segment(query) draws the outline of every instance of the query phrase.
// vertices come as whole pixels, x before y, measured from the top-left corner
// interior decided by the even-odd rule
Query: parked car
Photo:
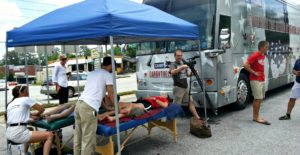
[[[18,84],[18,82],[10,82],[9,81],[8,86],[17,86]]]
[[[5,79],[0,79],[0,90],[5,90],[5,86],[6,88],[5,83]],[[8,87],[7,88],[8,90]]]
[[[77,73],[72,73],[70,78],[68,82],[69,96],[69,98],[74,96],[76,94],[83,91],[86,82],[87,76],[87,74],[85,73],[79,73],[79,91],[78,93],[77,78]],[[42,85],[42,87],[40,93],[45,95],[49,94],[52,98],[56,98],[58,97],[57,94],[56,87],[52,81],[52,77],[50,75],[48,79],[49,87],[49,93],[48,93],[47,88],[47,81],[46,79]]]

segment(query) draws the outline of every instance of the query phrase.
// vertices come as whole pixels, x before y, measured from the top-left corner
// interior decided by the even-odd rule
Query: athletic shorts
[[[58,94],[59,102],[59,104],[63,104],[68,102],[68,92],[69,94],[68,90],[69,91],[67,87],[60,87]]]
[[[193,101],[192,97],[189,94],[189,89],[187,88],[183,88],[176,86],[173,87],[173,92],[174,98],[173,103],[180,104],[188,104],[189,99],[190,97],[190,101]]]
[[[262,81],[251,80],[250,83],[252,91],[252,96],[253,94],[254,99],[264,99],[265,97],[265,83],[266,82]]]
[[[27,143],[30,139],[32,135],[32,131],[31,131],[25,126],[14,126],[12,127],[8,127],[6,131],[6,137],[7,139],[12,141],[16,143]]]
[[[299,83],[295,81],[293,86],[291,92],[290,98],[295,98],[293,99],[300,98],[300,83]]]

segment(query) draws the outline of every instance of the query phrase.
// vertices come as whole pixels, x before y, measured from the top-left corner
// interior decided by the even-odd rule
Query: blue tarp
[[[108,36],[114,36],[114,43],[124,43],[150,41],[163,40],[193,40],[198,39],[198,31],[197,26],[152,7],[147,5],[137,3],[126,0],[87,0],[85,1],[56,10],[38,18],[19,28],[7,32],[7,47],[25,46],[32,45],[42,45],[81,44],[107,44],[109,41]]]

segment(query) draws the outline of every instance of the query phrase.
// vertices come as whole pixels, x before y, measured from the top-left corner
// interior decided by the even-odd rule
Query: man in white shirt
[[[94,154],[95,149],[96,145],[96,134],[98,119],[97,121],[97,116],[98,110],[101,105],[101,103],[107,91],[109,97],[111,101],[114,101],[113,78],[111,73],[112,69],[111,57],[104,57],[103,62],[102,69],[94,71],[88,74],[87,81],[83,92],[78,100],[77,104],[75,108],[75,124],[76,122],[74,141],[74,155],[89,155]],[[111,104],[114,105],[114,103]]]
[[[60,55],[59,60],[60,58],[60,63],[54,67],[52,77],[52,81],[56,86],[56,90],[58,93],[59,100],[59,104],[63,104],[68,102],[68,77],[69,73],[67,73],[67,66],[66,68],[67,59],[65,55]]]

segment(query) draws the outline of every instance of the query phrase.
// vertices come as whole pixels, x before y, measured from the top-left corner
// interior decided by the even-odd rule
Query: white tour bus
[[[295,61],[299,58],[300,50],[300,9],[295,6],[280,0],[143,0],[145,4],[151,5],[166,12],[195,24],[199,26],[199,38],[200,44],[196,41],[154,42],[147,42],[138,44],[137,59],[137,76],[138,86],[137,97],[140,98],[152,95],[159,95],[160,92],[167,92],[172,99],[172,91],[173,81],[169,71],[168,65],[174,61],[174,50],[178,48],[183,50],[184,60],[198,55],[202,58],[202,64],[199,59],[195,59],[197,63],[195,67],[199,72],[201,64],[203,69],[202,73],[206,85],[205,90],[208,95],[213,107],[217,108],[229,104],[234,103],[236,108],[241,109],[245,107],[251,97],[251,91],[248,78],[249,74],[242,66],[243,63],[257,48],[259,41],[266,40],[270,43],[269,51],[266,53],[265,64],[266,90],[273,89],[292,82],[294,78],[292,74],[292,69]],[[197,107],[202,107],[204,94],[196,80],[192,77],[191,88],[194,100],[197,100]],[[223,53],[221,48],[226,48]]]

